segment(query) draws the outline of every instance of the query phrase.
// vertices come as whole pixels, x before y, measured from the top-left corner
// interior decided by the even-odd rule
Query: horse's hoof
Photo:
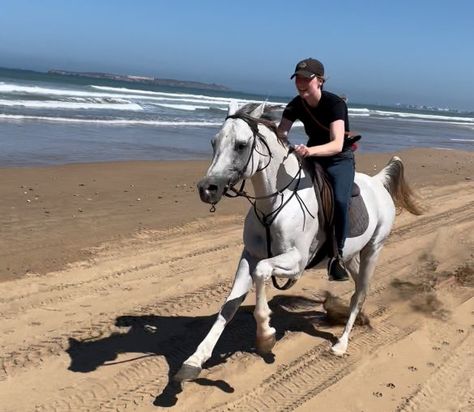
[[[348,346],[344,344],[338,341],[338,342],[331,347],[331,353],[337,356],[342,356],[346,353],[347,347]]]
[[[173,380],[174,382],[178,382],[178,383],[186,381],[190,381],[198,378],[199,375],[202,369],[202,368],[190,365],[184,364],[183,364],[179,371],[174,375]]]
[[[274,333],[266,337],[257,337],[256,344],[256,349],[259,354],[263,354],[263,355],[271,353],[272,350],[276,343],[276,333]]]

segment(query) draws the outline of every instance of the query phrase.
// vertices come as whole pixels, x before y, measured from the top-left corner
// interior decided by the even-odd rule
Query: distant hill
[[[183,87],[210,90],[229,91],[230,89],[222,85],[182,80],[157,78],[153,77],[128,75],[122,75],[109,73],[95,72],[79,72],[51,69],[47,74],[52,74],[65,76],[80,77],[103,79],[122,81],[133,83],[149,84],[162,86]]]

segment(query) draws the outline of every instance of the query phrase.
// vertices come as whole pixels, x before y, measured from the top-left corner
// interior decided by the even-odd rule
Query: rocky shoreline
[[[137,83],[148,84],[160,86],[178,87],[182,87],[200,89],[210,90],[229,91],[230,89],[225,86],[213,83],[211,84],[193,81],[160,78],[144,76],[126,75],[98,72],[78,72],[54,69],[50,69],[47,74],[75,77],[80,77],[110,80]]]

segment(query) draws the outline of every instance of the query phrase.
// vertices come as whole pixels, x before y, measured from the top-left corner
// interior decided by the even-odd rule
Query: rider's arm
[[[344,142],[345,124],[344,120],[337,120],[329,124],[330,138],[330,142],[325,144],[311,147],[308,148],[308,156],[330,156],[338,154],[342,151]]]
[[[294,122],[284,117],[282,117],[281,121],[278,127],[277,132],[279,139],[286,141],[288,140],[288,135],[293,123]]]
[[[331,156],[339,153],[342,151],[344,140],[344,134],[345,126],[343,120],[337,120],[329,124],[331,142],[325,144],[309,147],[305,145],[296,145],[295,150],[299,155],[304,157],[309,156],[321,156],[319,157]]]

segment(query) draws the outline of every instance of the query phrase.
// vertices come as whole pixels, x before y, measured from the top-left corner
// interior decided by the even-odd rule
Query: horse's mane
[[[256,118],[250,115],[259,105],[258,103],[249,103],[237,110],[237,112],[231,117],[241,118],[247,122],[251,128],[258,129],[258,124],[262,124],[271,130],[276,136],[278,141],[285,146],[288,144],[286,140],[280,139],[277,132],[278,127],[276,122],[278,118],[276,111],[281,107],[276,105],[265,105],[263,113],[260,118]]]

